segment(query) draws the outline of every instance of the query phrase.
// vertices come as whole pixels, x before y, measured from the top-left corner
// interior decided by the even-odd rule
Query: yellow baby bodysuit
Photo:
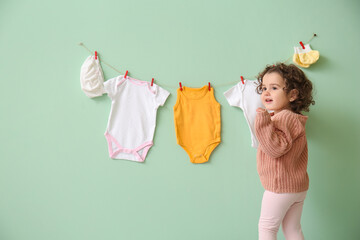
[[[220,104],[215,100],[213,87],[209,89],[208,85],[201,88],[195,88],[183,87],[177,90],[177,100],[174,106],[174,119],[177,142],[188,154],[192,163],[204,163],[208,161],[212,152],[221,141],[220,135],[221,129]]]

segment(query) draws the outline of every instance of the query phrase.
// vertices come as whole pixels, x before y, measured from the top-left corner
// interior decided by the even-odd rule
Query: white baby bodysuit
[[[135,79],[128,76],[126,78],[122,75],[104,82],[104,87],[105,91],[112,101],[111,109],[105,135],[108,143],[109,153],[110,157],[114,159],[123,159],[140,162],[144,161],[148,151],[153,144],[153,139],[156,123],[156,116],[158,107],[163,105],[170,93],[154,83],[153,86],[148,82]]]
[[[252,147],[257,148],[258,146],[258,141],[256,137],[255,132],[254,124],[256,113],[256,109],[260,107],[265,108],[261,101],[260,95],[256,91],[257,86],[256,81],[244,80],[244,84],[240,82],[225,92],[224,95],[230,105],[241,108],[243,112],[251,132],[252,143]]]

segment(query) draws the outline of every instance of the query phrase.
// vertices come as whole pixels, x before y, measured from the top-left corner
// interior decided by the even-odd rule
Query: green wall
[[[248,78],[255,76],[265,65],[285,60],[293,54],[293,47],[300,41],[307,42],[315,32],[319,36],[311,41],[312,48],[320,51],[321,56],[318,62],[305,71],[314,84],[316,105],[311,108],[307,125],[310,187],[303,211],[302,226],[306,238],[319,240],[360,239],[360,150],[359,71],[360,63],[360,2],[355,0],[299,1],[229,1],[225,0],[139,1],[19,1],[1,0],[0,5],[0,188],[0,240],[96,240],[100,239],[149,240],[214,240],[257,239],[257,226],[263,190],[256,171],[256,150],[251,148],[250,133],[241,110],[228,105],[223,95],[242,75]],[[164,107],[159,108],[154,143],[144,164],[110,159],[104,134],[110,109],[110,101],[105,95],[96,99],[88,99],[80,89],[79,76],[81,65],[89,53],[77,44],[83,41],[90,49],[98,51],[103,60],[139,79],[150,81],[152,77],[171,93]],[[214,87],[217,100],[222,106],[222,142],[213,153],[209,163],[198,165],[191,164],[185,151],[176,144],[172,109],[176,99],[176,89],[179,81],[190,87],[201,87],[210,81]],[[103,64],[106,79],[118,76],[117,72]],[[279,239],[285,239],[280,232]]]

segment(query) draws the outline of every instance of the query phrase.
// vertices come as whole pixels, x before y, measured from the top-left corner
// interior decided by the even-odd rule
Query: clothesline
[[[242,80],[236,80],[238,81],[229,82],[221,84],[210,84],[215,87],[220,87],[224,86],[233,85],[241,81]],[[99,58],[100,63],[103,63],[114,70],[115,71],[121,74],[125,74],[105,61],[101,59],[101,61]],[[180,86],[173,86],[164,84],[161,82],[157,80],[156,81],[157,84],[167,88],[177,89]],[[90,54],[95,55],[95,52],[90,50],[88,47],[87,48],[83,42],[80,42],[79,45],[85,48]],[[306,42],[306,44],[310,43],[313,38],[317,36],[318,35],[314,33],[312,37]],[[243,77],[246,79],[256,79],[256,76],[254,76],[247,78],[248,77]],[[281,63],[286,63],[293,57],[291,56],[283,62]]]

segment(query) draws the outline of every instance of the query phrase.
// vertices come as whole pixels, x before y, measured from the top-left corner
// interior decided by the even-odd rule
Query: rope
[[[99,59],[100,63],[104,63],[105,64],[117,72],[121,74],[123,72],[121,72],[114,67],[103,60],[100,60],[100,57]],[[84,43],[80,42],[79,45],[83,47],[87,50],[88,50],[90,54],[95,55],[95,52],[93,52],[88,48],[86,47]]]
[[[237,81],[229,82],[221,84],[211,84],[215,87],[220,87],[237,84],[240,80]],[[119,70],[114,67],[105,61],[99,58],[100,63],[103,63],[114,70],[115,71],[121,74],[125,74]],[[159,81],[156,81],[158,84],[164,87],[173,89],[177,89],[179,87],[177,86],[173,86],[164,84]],[[90,54],[95,55],[95,52],[91,51],[90,49],[86,47],[84,43],[80,42],[79,45],[85,48]],[[306,42],[306,44],[310,43],[317,35],[315,32],[312,37]],[[291,56],[283,62],[280,63],[286,63],[293,57]],[[253,80],[251,79],[256,79],[256,76],[253,76],[249,78],[243,78]]]

